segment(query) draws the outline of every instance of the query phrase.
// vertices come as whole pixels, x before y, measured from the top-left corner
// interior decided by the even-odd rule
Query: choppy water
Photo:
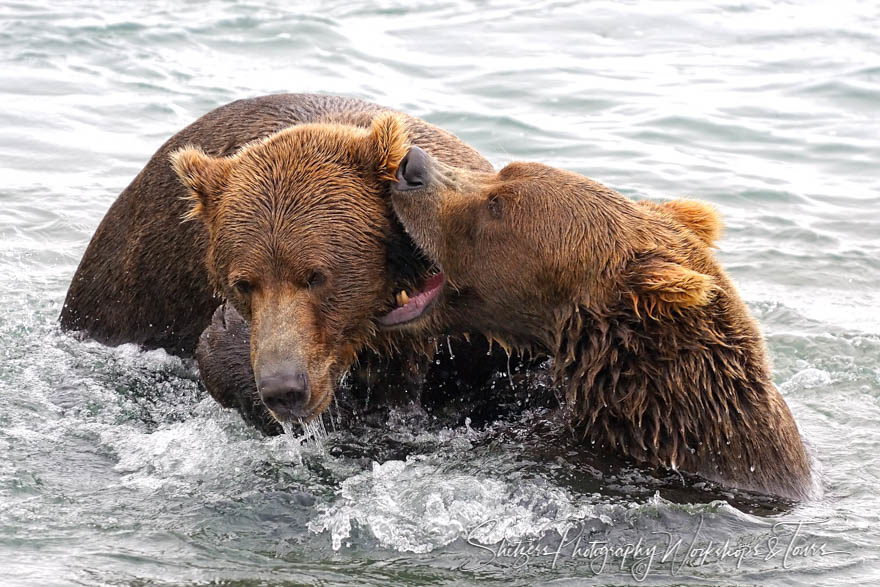
[[[872,2],[564,2],[253,3],[212,1],[196,3],[1,3],[0,21],[0,583],[12,585],[97,584],[196,584],[489,582],[530,585],[541,581],[635,583],[646,570],[648,583],[875,584],[880,580],[880,163],[880,8]],[[291,436],[263,439],[204,397],[192,366],[160,353],[81,342],[57,331],[56,320],[66,288],[88,240],[110,203],[165,139],[203,113],[236,98],[285,91],[314,91],[352,95],[396,107],[453,130],[499,165],[521,158],[578,170],[634,197],[697,196],[718,205],[729,225],[719,253],[766,332],[778,383],[820,465],[824,497],[788,510],[748,513],[724,502],[680,503],[655,495],[649,479],[618,480],[614,491],[590,480],[561,454],[544,458],[494,427],[420,432],[409,428],[330,433],[320,448]],[[543,535],[545,545],[559,543],[566,519],[585,532],[583,540],[659,547],[656,561],[646,567],[619,550],[602,566],[601,550],[572,559],[573,544],[556,560],[515,551],[514,544]],[[757,548],[719,561],[717,552],[683,566],[687,547],[727,540]],[[499,558],[468,541],[509,542]],[[665,563],[666,533],[685,541]],[[785,551],[796,523],[805,523],[795,544],[812,550]]]

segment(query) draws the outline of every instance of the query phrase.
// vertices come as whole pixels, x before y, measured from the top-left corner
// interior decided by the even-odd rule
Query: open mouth
[[[444,273],[440,272],[432,275],[426,280],[421,290],[410,292],[402,290],[396,294],[395,299],[396,307],[392,310],[378,319],[379,324],[383,326],[396,326],[410,322],[425,314],[439,296],[445,282]]]

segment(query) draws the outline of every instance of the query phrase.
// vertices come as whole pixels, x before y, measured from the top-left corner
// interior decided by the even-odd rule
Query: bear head
[[[246,146],[230,157],[213,157],[194,147],[181,148],[171,156],[172,165],[189,192],[192,205],[187,218],[204,224],[208,241],[206,262],[217,294],[231,303],[251,325],[251,362],[261,398],[279,421],[295,418],[309,419],[321,413],[331,402],[335,385],[362,349],[395,344],[393,336],[380,333],[407,321],[399,291],[413,290],[429,276],[429,266],[417,253],[387,204],[388,185],[407,150],[407,133],[401,115],[385,112],[375,116],[369,128],[320,123],[297,125]]]
[[[460,330],[479,330],[509,345],[521,347],[552,346],[560,322],[575,306],[595,307],[613,305],[623,297],[636,313],[658,316],[706,305],[717,291],[719,272],[709,249],[722,230],[719,217],[712,208],[700,202],[682,200],[663,203],[636,203],[581,175],[535,163],[511,163],[497,173],[484,173],[452,168],[414,146],[398,166],[397,181],[392,188],[392,204],[409,235],[441,269],[448,289],[469,303],[461,305],[453,316]]]

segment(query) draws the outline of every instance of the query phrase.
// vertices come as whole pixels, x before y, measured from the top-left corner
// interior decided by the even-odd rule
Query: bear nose
[[[424,150],[414,145],[407,153],[400,163],[398,167],[396,175],[397,183],[396,190],[403,191],[417,189],[425,186],[428,178],[428,169],[429,157]]]
[[[282,421],[288,420],[294,417],[307,417],[306,408],[310,396],[308,374],[302,370],[291,368],[278,370],[261,376],[259,387],[261,399],[268,408]]]

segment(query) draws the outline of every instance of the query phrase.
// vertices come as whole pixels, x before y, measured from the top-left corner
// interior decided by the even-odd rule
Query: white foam
[[[796,373],[789,379],[780,385],[781,390],[787,393],[795,390],[804,389],[809,389],[826,386],[832,383],[832,377],[829,372],[821,369],[813,368],[806,368]]]
[[[425,456],[412,456],[403,461],[374,462],[372,469],[344,480],[335,501],[320,508],[321,512],[308,526],[313,533],[329,532],[333,549],[338,551],[350,537],[355,526],[368,530],[382,547],[404,552],[425,553],[469,536],[486,543],[540,536],[553,529],[562,533],[572,520],[596,517],[595,505],[586,500],[580,502],[563,489],[532,479],[506,481],[450,471],[448,464],[437,463]]]
[[[149,489],[164,486],[190,487],[193,483],[214,482],[223,485],[231,478],[242,476],[242,482],[246,483],[256,467],[263,462],[300,465],[302,461],[301,439],[284,435],[268,439],[260,438],[242,424],[237,416],[216,406],[209,397],[200,403],[197,416],[185,421],[163,425],[150,433],[129,425],[102,428],[99,440],[114,452],[118,460],[113,469],[123,474],[122,483]]]

